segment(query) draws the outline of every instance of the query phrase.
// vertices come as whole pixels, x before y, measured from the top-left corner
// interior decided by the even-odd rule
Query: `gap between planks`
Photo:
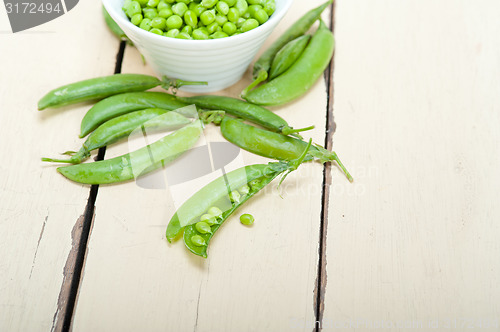
[[[326,242],[328,223],[330,189],[332,182],[331,169],[332,163],[324,163],[323,175],[322,202],[319,237],[318,256],[318,269],[316,282],[316,286],[314,290],[314,299],[315,321],[313,332],[318,332],[322,330],[322,325],[324,309],[324,302],[327,282],[326,267],[327,262],[326,255]],[[326,124],[325,131],[326,131],[324,147],[330,151],[333,149],[333,135],[336,129],[336,125],[333,113],[334,91],[333,73],[334,71],[334,56],[324,75],[327,91],[327,97]],[[335,15],[336,1],[330,7],[330,28],[334,34],[335,22]]]
[[[88,201],[83,214],[77,221],[72,232],[72,248],[69,254],[64,268],[63,275],[64,275],[58,299],[57,309],[54,314],[51,332],[62,332],[71,331],[71,326],[75,307],[78,299],[78,295],[85,265],[88,245],[93,226],[95,211],[95,204],[99,188],[99,185],[92,185],[90,189]],[[125,41],[120,41],[119,48],[116,58],[114,73],[116,74],[121,72],[121,70],[126,43]],[[103,160],[105,155],[105,146],[99,149],[99,151],[95,159],[96,161]]]

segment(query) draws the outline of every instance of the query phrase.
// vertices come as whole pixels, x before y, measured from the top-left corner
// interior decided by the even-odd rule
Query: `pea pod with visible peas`
[[[184,97],[178,97],[178,100],[187,103],[192,103],[201,108],[216,110],[222,110],[231,115],[245,119],[273,131],[286,135],[294,135],[298,136],[296,133],[315,128],[313,126],[301,129],[294,129],[282,118],[269,110],[262,107],[239,99],[228,97],[209,95],[200,95],[202,96]]]
[[[247,101],[260,105],[277,105],[289,102],[299,97],[309,90],[322,74],[330,62],[334,51],[334,38],[332,33],[326,26],[323,21],[320,21],[320,25],[306,48],[297,61],[285,72],[276,78],[262,85],[247,93],[244,97]]]
[[[220,227],[224,221],[228,219],[235,210],[256,194],[278,176],[284,174],[281,181],[291,172],[296,170],[303,161],[310,146],[310,142],[301,156],[294,161],[251,165],[230,172],[208,184],[197,192],[180,207],[169,222],[166,233],[167,240],[170,242],[179,236],[182,231],[185,245],[192,253],[207,258],[207,247],[214,234]],[[231,193],[239,189],[243,195],[236,199],[231,199]],[[204,227],[197,227],[199,222],[206,223],[211,226],[210,231]],[[222,206],[222,210],[216,206]]]
[[[161,92],[130,92],[109,97],[98,102],[87,112],[82,120],[80,138],[84,137],[103,123],[113,118],[130,112],[147,108],[161,108],[167,110],[175,110],[189,105],[180,101],[174,96],[170,94]]]
[[[316,21],[320,18],[321,14],[332,2],[332,0],[330,0],[318,7],[311,10],[305,14],[284,32],[260,57],[255,63],[253,67],[253,76],[254,80],[248,87],[244,89],[241,95],[243,97],[252,89],[262,82],[266,81],[268,78],[268,73],[271,67],[274,58],[277,52],[285,46],[289,42],[305,34]]]
[[[138,74],[115,74],[113,75],[93,78],[65,85],[50,91],[38,101],[38,109],[41,110],[48,108],[54,108],[86,101],[102,99],[114,95],[130,92],[136,92],[148,90],[161,85],[165,89],[169,89],[170,87],[177,88],[184,85],[206,85],[206,82],[194,82],[172,79],[165,76],[161,80],[153,76]]]
[[[291,137],[282,135],[255,127],[244,123],[238,120],[230,118],[226,116],[222,121],[220,127],[223,136],[230,142],[245,150],[261,156],[273,159],[288,161],[293,160],[298,158],[307,146],[307,142]],[[319,146],[311,146],[306,157],[306,161],[311,160],[315,158],[323,163],[332,161],[336,161],[350,182],[354,180],[342,163],[335,152],[329,151]]]
[[[107,184],[127,181],[152,171],[175,159],[194,145],[200,136],[203,130],[203,126],[200,120],[196,121],[166,136],[151,144],[130,153],[110,159],[89,163],[85,163],[68,166],[58,167],[57,171],[67,178],[78,183],[91,184]]]
[[[113,143],[131,134],[136,129],[141,126],[149,131],[154,130],[174,130],[191,123],[189,119],[174,111],[169,111],[158,108],[153,108],[133,112],[116,117],[107,121],[101,125],[94,131],[90,134],[78,152],[74,153],[70,151],[63,153],[68,155],[72,155],[70,159],[62,159],[42,158],[42,161],[68,163],[79,164],[90,156],[90,152]]]

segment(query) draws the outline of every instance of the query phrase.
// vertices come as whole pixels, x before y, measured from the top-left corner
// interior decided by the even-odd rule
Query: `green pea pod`
[[[115,74],[113,75],[95,78],[85,80],[62,86],[51,91],[41,98],[38,104],[38,109],[41,110],[51,107],[58,107],[85,101],[100,99],[113,95],[127,92],[144,91],[152,88],[161,85],[162,81],[155,77],[147,75],[135,74]]]
[[[288,43],[281,49],[276,54],[273,60],[269,74],[269,80],[271,80],[284,72],[293,65],[303,52],[307,45],[311,37],[310,35],[303,35],[293,40]]]
[[[167,110],[173,110],[187,106],[187,104],[177,100],[175,96],[161,92],[130,92],[109,97],[98,102],[87,112],[82,120],[80,138],[84,137],[103,123],[113,118],[130,112],[147,108],[161,108]]]
[[[197,120],[196,121],[166,136],[151,144],[130,153],[110,159],[89,163],[85,163],[57,168],[58,172],[67,178],[78,183],[91,184],[107,184],[121,182],[130,180],[159,168],[173,160],[193,146],[200,136],[203,130],[201,121]]]
[[[119,38],[120,40],[125,41],[130,45],[133,46],[132,42],[118,25],[112,18],[107,11],[103,5],[102,7],[102,13],[106,24],[113,34]]]
[[[183,97],[178,97],[178,100],[190,104],[192,103],[201,108],[216,110],[222,110],[234,116],[239,117],[252,122],[270,130],[280,133],[284,135],[288,135],[315,128],[313,127],[309,127],[302,129],[294,129],[282,118],[269,110],[257,105],[249,103],[239,99],[228,97],[209,95],[201,95],[203,96]]]
[[[247,194],[238,202],[233,203],[228,209],[223,212],[217,223],[211,226],[211,232],[203,234],[199,232],[194,224],[186,226],[183,233],[183,238],[185,246],[193,253],[202,257],[207,258],[207,253],[208,245],[215,233],[226,220],[232,215],[235,210],[256,194],[273,180],[286,170],[281,164],[276,164],[276,166],[264,165],[254,165],[250,167],[259,166],[269,170],[267,175],[261,175],[260,177],[253,180],[254,184],[248,194]],[[199,246],[195,245],[192,241],[192,237],[197,235],[203,238],[205,245]]]
[[[223,118],[220,126],[222,134],[228,141],[245,150],[264,157],[285,161],[290,161],[299,158],[302,153],[307,146],[307,142],[291,137],[282,135],[255,127],[244,123],[238,120],[227,117]],[[316,159],[323,163],[327,162],[336,161],[345,174],[349,181],[353,181],[352,177],[342,163],[335,152],[329,151],[319,146],[311,146],[305,159],[308,160]]]
[[[72,155],[71,159],[62,159],[42,158],[42,161],[54,162],[71,163],[76,164],[80,163],[89,157],[91,151],[107,146],[131,134],[136,129],[141,126],[149,131],[156,130],[174,130],[184,126],[191,122],[188,118],[174,111],[169,111],[158,108],[152,108],[143,110],[137,111],[122,115],[107,121],[101,125],[89,135],[79,151]],[[69,151],[64,154],[71,154]]]
[[[245,99],[252,103],[264,106],[285,104],[299,97],[309,90],[315,82],[319,79],[330,62],[333,55],[334,47],[334,38],[332,32],[327,28],[322,20],[318,29],[313,36],[309,44],[299,58],[286,72],[274,79],[260,86],[246,94]]]
[[[195,254],[203,257],[207,257],[207,246],[216,231],[221,225],[234,211],[257,193],[279,175],[285,173],[282,180],[292,171],[296,169],[303,162],[310,145],[309,144],[298,159],[288,163],[281,162],[277,163],[261,164],[252,165],[243,167],[228,173],[220,177],[208,184],[196,193],[183,204],[172,218],[167,228],[167,238],[169,242],[174,239],[184,230],[184,242],[187,248]],[[218,222],[212,224],[210,232],[200,232],[199,228],[195,225],[204,211],[210,211],[209,207],[216,205],[221,206],[224,211],[217,217]],[[247,192],[241,191],[243,195],[239,200],[232,200],[231,195],[238,189],[246,186]],[[202,239],[202,244],[192,242],[194,236]]]
[[[265,81],[268,77],[268,72],[271,67],[272,62],[277,52],[289,42],[298,37],[306,33],[314,23],[321,17],[321,13],[333,2],[330,0],[322,5],[309,11],[300,18],[281,35],[259,58],[255,63],[253,67],[253,74],[254,82],[241,93],[243,98],[249,91],[260,83]]]
[[[163,75],[162,80],[152,76],[137,74],[115,74],[113,75],[95,78],[85,80],[62,86],[51,91],[41,98],[38,104],[38,109],[41,110],[51,107],[58,107],[85,101],[96,100],[123,93],[145,91],[160,85],[166,90],[171,88],[176,89],[182,86],[189,85],[206,85],[208,82],[194,81],[187,81],[179,79],[173,79]]]

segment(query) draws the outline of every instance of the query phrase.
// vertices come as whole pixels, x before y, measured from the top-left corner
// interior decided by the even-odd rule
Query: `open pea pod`
[[[239,168],[220,177],[211,182],[197,192],[180,207],[169,222],[166,233],[166,237],[169,242],[176,238],[184,231],[184,242],[186,246],[192,253],[206,258],[208,245],[214,234],[220,227],[224,221],[228,219],[235,210],[256,194],[278,176],[284,174],[282,182],[288,173],[296,169],[303,161],[312,143],[310,141],[302,155],[294,161],[252,165]],[[214,209],[220,213],[213,213]],[[204,227],[199,227],[202,222]],[[204,219],[207,214],[209,218]]]
[[[183,235],[185,245],[192,253],[207,258],[207,253],[208,245],[215,233],[226,220],[232,215],[235,210],[256,194],[284,171],[278,164],[277,167],[268,174],[253,180],[251,186],[249,186],[249,192],[241,196],[240,201],[233,201],[229,209],[225,210],[220,217],[216,217],[217,223],[211,226],[210,232],[206,233],[202,233],[197,229],[196,224],[193,224],[185,227]],[[203,239],[202,246],[195,244],[192,239],[197,235]],[[235,191],[231,191],[228,195],[228,199],[230,199],[229,195]],[[265,167],[269,167],[269,165],[264,165]]]

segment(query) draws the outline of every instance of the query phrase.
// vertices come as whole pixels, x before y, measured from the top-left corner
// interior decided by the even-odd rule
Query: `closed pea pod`
[[[303,52],[308,44],[311,37],[310,35],[303,35],[293,40],[288,43],[278,52],[273,60],[269,74],[269,79],[271,80],[284,72],[293,65]]]
[[[160,108],[168,110],[173,110],[187,106],[189,105],[176,99],[175,96],[166,93],[158,92],[132,92],[109,97],[97,103],[87,112],[82,120],[80,138],[84,137],[103,123],[108,120],[117,116],[125,114],[130,112],[147,108]]]
[[[330,62],[333,55],[334,47],[334,38],[332,32],[327,28],[322,20],[318,29],[313,36],[309,44],[296,62],[283,74],[247,93],[244,98],[249,102],[261,105],[280,105],[291,101],[299,97],[309,90],[322,74]]]
[[[80,163],[90,156],[90,152],[113,143],[129,135],[140,126],[144,126],[148,131],[155,130],[174,130],[186,125],[191,122],[188,118],[174,111],[169,111],[157,108],[152,108],[133,112],[108,120],[91,133],[83,144],[79,151],[73,154],[71,158],[66,160],[60,159],[42,158],[42,161],[70,163],[76,164]],[[72,154],[68,152],[64,154]]]
[[[269,47],[266,50],[255,63],[253,67],[253,75],[254,81],[246,88],[242,91],[241,96],[244,97],[249,91],[268,78],[268,72],[271,67],[272,62],[277,52],[290,41],[306,33],[310,28],[320,17],[325,8],[333,2],[330,0],[329,1],[320,6],[309,11],[300,18],[291,26]]]
[[[123,31],[118,25],[111,17],[103,5],[102,8],[102,13],[106,24],[113,34],[117,36],[120,40],[127,41],[128,45],[133,45],[133,44]]]
[[[206,82],[186,81],[178,79],[173,79],[163,76],[161,80],[153,76],[138,74],[114,74],[114,75],[99,77],[68,84],[52,90],[40,99],[38,103],[38,109],[41,110],[51,107],[55,108],[80,102],[101,99],[114,95],[131,92],[141,92],[161,85],[166,90],[171,87],[176,88],[186,85],[206,85]]]
[[[184,127],[168,135],[149,145],[127,154],[110,159],[94,162],[61,167],[57,168],[58,172],[67,178],[78,183],[91,184],[107,184],[121,182],[131,180],[156,169],[173,160],[189,149],[195,144],[202,132],[202,122],[196,121],[191,124]]]
[[[51,91],[41,98],[38,103],[38,109],[41,110],[51,107],[58,107],[85,101],[100,99],[113,95],[128,92],[143,91],[161,85],[162,81],[155,77],[147,75],[135,74],[116,74],[114,75],[95,78],[85,80],[62,86]]]
[[[307,142],[291,137],[282,135],[248,125],[238,120],[230,118],[226,116],[222,121],[220,126],[223,136],[230,142],[241,148],[258,155],[269,158],[279,160],[290,161],[298,158],[307,146]],[[351,176],[340,160],[335,152],[330,151],[318,146],[311,146],[305,159],[308,160],[316,159],[323,163],[332,161],[336,161],[345,174],[349,181],[353,181]]]
[[[200,95],[202,96],[184,97],[178,97],[178,100],[190,104],[194,104],[201,108],[216,110],[222,110],[234,116],[242,118],[264,127],[270,130],[278,132],[285,135],[293,134],[302,131],[311,129],[314,127],[310,127],[302,129],[294,129],[282,118],[276,114],[262,107],[239,99],[228,97],[209,95]]]

